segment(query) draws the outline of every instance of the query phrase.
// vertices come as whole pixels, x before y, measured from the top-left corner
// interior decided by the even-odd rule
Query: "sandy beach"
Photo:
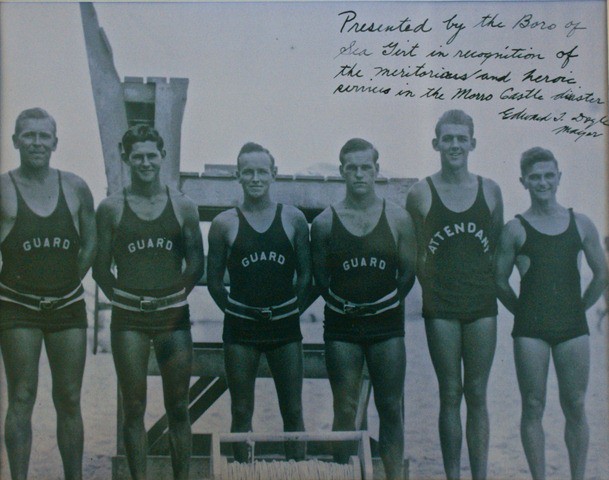
[[[410,479],[429,479],[444,478],[437,429],[438,396],[436,380],[427,349],[423,320],[418,316],[420,292],[417,287],[408,297],[405,341],[407,350],[405,455],[410,460]],[[513,362],[511,331],[512,317],[500,307],[497,349],[490,380],[488,397],[491,425],[489,479],[526,479],[530,476],[519,438],[520,399]],[[82,394],[82,405],[85,429],[84,478],[92,480],[105,480],[111,478],[111,458],[116,450],[116,378],[110,352],[92,354],[90,344]],[[590,427],[590,444],[586,479],[609,479],[609,414],[606,364],[607,320],[598,332],[596,307],[589,311],[591,350],[591,373],[587,401],[587,410]],[[50,393],[51,384],[47,360],[44,352],[41,359],[39,391],[33,418],[33,446],[30,467],[30,479],[53,480],[62,478],[61,460],[55,442],[55,416]],[[556,378],[552,367],[548,383],[548,399],[545,415],[547,478],[564,479],[569,477],[567,454],[563,439],[564,420],[559,405]],[[303,399],[306,427],[308,431],[330,430],[332,420],[330,387],[326,380],[305,380]],[[281,422],[272,380],[260,379],[257,385],[254,431],[281,431]],[[197,288],[191,297],[194,312],[208,312],[214,320],[195,319],[193,334],[195,341],[219,341],[221,329],[218,310],[210,304],[205,291]],[[230,423],[228,394],[225,394],[193,427],[194,432],[228,431]],[[303,317],[303,332],[306,343],[321,342],[322,326],[320,314],[321,304],[319,300]],[[151,377],[148,385],[149,395],[146,423],[149,427],[163,412],[159,377]],[[378,436],[378,420],[372,401],[369,410],[369,428],[373,437]],[[462,478],[470,477],[465,441],[462,456]],[[5,451],[3,446],[0,478],[9,478]],[[108,344],[108,330],[103,330],[99,336],[102,349]],[[6,404],[2,403],[2,416],[4,420]]]

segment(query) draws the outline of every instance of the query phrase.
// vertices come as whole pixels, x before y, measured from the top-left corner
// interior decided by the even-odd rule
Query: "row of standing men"
[[[607,268],[596,229],[588,217],[559,205],[555,195],[562,175],[551,151],[536,146],[521,154],[521,183],[531,197],[531,208],[504,226],[501,190],[495,182],[468,172],[468,155],[475,147],[473,119],[460,110],[449,110],[437,121],[432,146],[440,155],[441,169],[410,188],[405,209],[380,198],[375,191],[379,153],[370,142],[354,137],[340,150],[340,173],[345,181],[345,197],[316,216],[310,229],[300,209],[274,202],[270,187],[278,171],[270,151],[255,143],[244,144],[237,157],[236,177],[243,190],[243,203],[218,215],[210,226],[207,271],[209,293],[224,313],[223,339],[226,376],[231,398],[232,432],[251,431],[256,374],[261,355],[265,354],[274,379],[285,431],[303,431],[302,394],[303,360],[299,315],[321,294],[324,299],[324,336],[327,370],[333,396],[333,431],[353,430],[364,360],[368,368],[380,421],[379,447],[387,479],[401,479],[404,447],[403,411],[406,356],[404,342],[404,301],[417,275],[423,291],[423,312],[430,355],[438,379],[440,400],[439,431],[446,478],[459,479],[462,436],[460,405],[464,396],[467,404],[466,436],[473,479],[486,478],[489,436],[486,389],[496,344],[497,296],[514,315],[514,355],[522,402],[521,437],[533,479],[543,479],[545,470],[542,420],[549,360],[552,356],[557,372],[572,478],[584,477],[588,438],[584,404],[589,365],[589,344],[585,310],[594,304],[607,285]],[[123,434],[130,472],[134,479],[146,478],[146,374],[151,341],[161,371],[174,478],[188,478],[191,452],[191,430],[187,406],[193,346],[187,297],[203,274],[205,262],[197,207],[185,196],[161,183],[159,172],[165,157],[163,139],[155,129],[141,124],[129,129],[122,138],[123,159],[131,170],[130,185],[102,201],[94,215],[93,199],[85,182],[76,175],[50,168],[50,158],[57,145],[56,122],[46,111],[36,108],[23,111],[16,120],[13,142],[20,155],[20,167],[0,176],[1,198],[0,344],[5,366],[9,399],[4,432],[12,479],[26,479],[31,447],[31,417],[36,395],[40,350],[44,341],[52,373],[53,399],[57,412],[57,439],[66,479],[82,478],[83,428],[79,400],[85,361],[87,322],[81,280],[93,264],[93,276],[112,303],[111,343],[125,414]],[[577,259],[582,251],[594,275],[582,295]],[[303,445],[287,443],[286,457],[297,460],[304,458]],[[512,289],[508,280],[515,265],[522,278],[519,296]],[[248,461],[248,445],[236,444],[233,451],[236,461]],[[351,452],[343,446],[336,448],[335,460],[346,463]],[[228,269],[230,293],[223,282]]]

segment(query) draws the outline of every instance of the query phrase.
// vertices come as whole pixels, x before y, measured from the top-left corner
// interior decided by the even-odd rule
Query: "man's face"
[[[143,142],[137,142],[133,144],[131,152],[127,158],[127,162],[130,167],[132,180],[135,179],[145,183],[156,181],[159,177],[162,160],[165,156],[165,150],[159,150],[155,141],[148,140]]]
[[[22,165],[32,168],[41,168],[48,167],[51,155],[56,148],[58,140],[55,134],[52,121],[47,118],[27,118],[19,122],[18,131],[13,136],[13,142],[14,146],[20,153],[20,157]]]
[[[271,183],[275,180],[277,169],[272,165],[272,161],[268,154],[264,152],[257,151],[242,154],[239,158],[238,163],[237,178],[243,189],[245,195],[251,198],[260,198],[267,194]]]
[[[560,180],[561,175],[555,162],[551,161],[543,161],[534,163],[522,177],[520,180],[525,189],[529,191],[532,200],[535,199],[539,201],[546,201],[555,197]]]
[[[476,147],[476,140],[471,137],[469,127],[465,125],[457,124],[442,124],[440,127],[440,135],[432,140],[433,149],[440,153],[442,165],[455,169],[466,166],[469,153]]]
[[[347,190],[351,193],[357,195],[367,194],[374,189],[374,183],[379,171],[378,163],[374,161],[374,151],[370,149],[347,153],[343,158],[343,162],[340,167],[341,176],[345,179]]]

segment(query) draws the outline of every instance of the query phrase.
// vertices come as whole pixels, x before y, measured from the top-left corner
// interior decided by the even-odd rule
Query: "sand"
[[[437,429],[438,396],[436,380],[427,349],[423,321],[416,312],[420,310],[418,289],[409,295],[405,338],[407,353],[405,455],[410,459],[410,479],[444,478]],[[511,331],[512,317],[503,309],[499,309],[497,350],[489,384],[488,397],[491,425],[489,479],[519,479],[530,478],[519,436],[520,399],[513,362]],[[111,353],[92,354],[89,348],[82,395],[82,405],[85,429],[84,478],[94,480],[111,479],[111,456],[116,452],[116,382]],[[606,359],[607,337],[607,320],[603,324],[602,331],[597,330],[596,307],[588,311],[591,330],[591,373],[586,405],[590,427],[590,444],[586,479],[609,479],[609,415]],[[52,405],[50,373],[44,352],[40,364],[40,379],[38,396],[33,416],[33,446],[30,467],[30,479],[54,480],[62,478],[61,462],[55,441],[55,413]],[[551,368],[548,384],[548,397],[545,415],[547,478],[564,479],[569,477],[568,459],[563,439],[564,420],[559,405],[555,374]],[[327,380],[305,380],[303,399],[305,423],[308,430],[330,430],[332,419],[330,389]],[[281,431],[281,422],[272,381],[260,379],[257,384],[254,429],[258,431]],[[193,427],[194,432],[229,431],[229,396],[225,394]],[[321,342],[320,301],[303,318],[304,342]],[[159,378],[151,378],[149,382],[149,402],[145,424],[149,427],[163,412]],[[222,322],[198,320],[193,331],[195,341],[218,341]],[[219,319],[219,313],[209,302],[203,289],[197,289],[192,297],[193,310]],[[375,438],[378,433],[378,420],[372,401],[369,410],[369,429]],[[470,476],[465,441],[462,456],[462,479]],[[9,478],[5,451],[2,447],[0,478]],[[108,342],[106,329],[100,336],[102,349]],[[3,401],[2,416],[3,421],[6,407]],[[2,399],[7,390],[2,385]]]

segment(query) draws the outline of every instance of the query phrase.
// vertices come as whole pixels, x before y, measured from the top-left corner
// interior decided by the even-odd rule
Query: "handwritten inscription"
[[[357,13],[352,10],[340,12],[339,16],[343,18],[343,23],[340,29],[340,33],[346,32],[349,33],[375,33],[384,32],[417,33],[419,32],[426,33],[431,31],[431,27],[428,26],[429,19],[427,18],[420,22],[413,21],[408,17],[403,18],[395,23],[389,24],[370,22],[369,23],[356,21],[357,17]]]
[[[527,122],[548,126],[554,134],[578,141],[602,136],[609,125],[607,117],[594,117],[585,109],[605,104],[604,95],[587,86],[587,79],[578,77],[578,64],[587,46],[585,21],[575,18],[560,21],[525,10],[515,14],[484,12],[471,16],[460,12],[449,12],[439,17],[404,15],[394,18],[374,18],[360,14],[354,9],[338,12],[337,29],[343,42],[332,55],[337,62],[333,77],[336,81],[332,93],[339,96],[372,95],[394,98],[398,101],[427,101],[434,102],[457,101],[488,105],[496,110],[497,117],[504,122]]]

